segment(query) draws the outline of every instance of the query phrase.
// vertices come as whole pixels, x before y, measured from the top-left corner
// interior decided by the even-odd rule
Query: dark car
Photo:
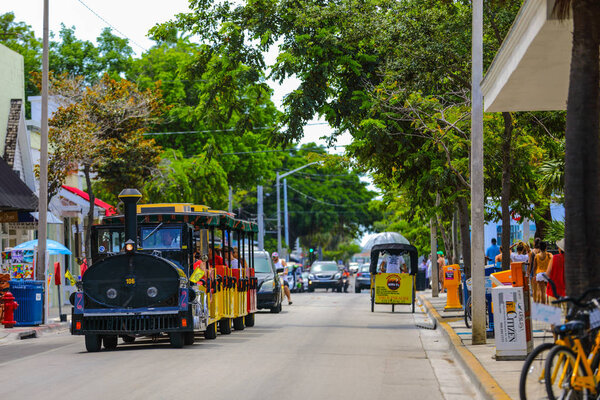
[[[281,285],[280,278],[272,262],[268,252],[255,250],[254,255],[255,275],[258,281],[257,294],[257,309],[270,309],[271,312],[278,313],[282,310],[282,306]]]
[[[336,290],[340,291],[342,287],[342,272],[335,261],[317,261],[312,264],[309,275],[308,291],[312,292],[317,288],[322,288]]]
[[[368,264],[362,264],[359,268],[355,278],[355,292],[360,293],[362,289],[369,289],[371,284],[371,277],[369,269],[370,265]]]

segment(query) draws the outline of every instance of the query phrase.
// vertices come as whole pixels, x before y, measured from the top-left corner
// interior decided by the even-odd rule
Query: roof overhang
[[[572,20],[561,21],[552,15],[555,0],[526,0],[520,10],[509,32],[482,82],[482,90],[484,97],[485,112],[516,111],[540,111],[565,110],[568,91],[572,41]]]

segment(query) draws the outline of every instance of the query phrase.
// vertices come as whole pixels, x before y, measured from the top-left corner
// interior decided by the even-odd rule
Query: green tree
[[[182,150],[184,157],[194,157],[200,155],[209,159],[215,158],[227,174],[227,181],[236,191],[253,189],[257,184],[273,178],[273,171],[280,163],[276,156],[267,150],[268,132],[278,129],[276,123],[279,113],[270,99],[272,90],[265,84],[262,74],[257,82],[248,78],[249,68],[241,64],[236,65],[224,56],[214,55],[201,63],[197,57],[203,46],[192,43],[188,39],[169,36],[169,40],[161,41],[134,63],[128,77],[143,87],[148,87],[160,80],[164,101],[169,107],[168,114],[163,123],[153,126],[154,132],[183,132],[179,134],[157,135],[158,142],[164,147]]]
[[[157,90],[140,91],[134,84],[125,80],[116,81],[105,75],[96,85],[84,86],[82,77],[69,77],[65,74],[58,77],[54,76],[50,83],[50,93],[62,99],[62,103],[51,119],[49,125],[49,142],[54,151],[49,161],[50,175],[56,178],[59,185],[66,175],[74,170],[81,169],[85,177],[90,206],[85,237],[86,254],[89,254],[89,244],[95,196],[92,184],[92,174],[96,173],[100,185],[109,192],[116,193],[124,187],[142,187],[143,182],[150,176],[158,163],[159,148],[155,146],[153,140],[144,139],[143,135],[151,119],[160,117],[161,108],[160,95]],[[55,182],[50,182],[50,190]]]

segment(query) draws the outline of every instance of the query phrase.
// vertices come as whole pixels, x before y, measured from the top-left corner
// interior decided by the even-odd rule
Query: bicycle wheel
[[[519,394],[521,400],[531,400],[546,399],[547,395],[544,376],[545,361],[550,350],[554,347],[554,343],[548,342],[549,343],[544,343],[534,348],[525,361],[521,371],[519,386]]]
[[[563,346],[555,346],[548,354],[545,364],[544,371],[544,377],[548,399],[553,400],[577,400],[590,398],[588,390],[579,391],[574,389],[571,384],[571,380],[577,358],[576,355],[570,348]],[[585,374],[583,365],[581,363],[578,371],[578,375]]]
[[[464,316],[466,328],[470,329],[472,325],[472,309],[471,296],[469,296],[469,297],[466,304],[465,305],[464,312]]]

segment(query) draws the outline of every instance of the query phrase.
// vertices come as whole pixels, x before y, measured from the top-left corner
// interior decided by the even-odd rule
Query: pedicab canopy
[[[380,256],[385,254],[396,255],[401,255],[404,259],[408,269],[408,273],[414,275],[417,273],[418,267],[418,252],[415,246],[406,243],[387,243],[385,244],[380,244],[374,245],[371,249],[371,253],[370,274],[376,275],[378,271],[378,267],[380,263]]]
[[[410,243],[404,236],[399,233],[395,232],[383,232],[375,235],[368,239],[364,247],[364,251],[369,250],[374,247],[372,246],[383,244],[390,244],[397,243],[409,245]]]

